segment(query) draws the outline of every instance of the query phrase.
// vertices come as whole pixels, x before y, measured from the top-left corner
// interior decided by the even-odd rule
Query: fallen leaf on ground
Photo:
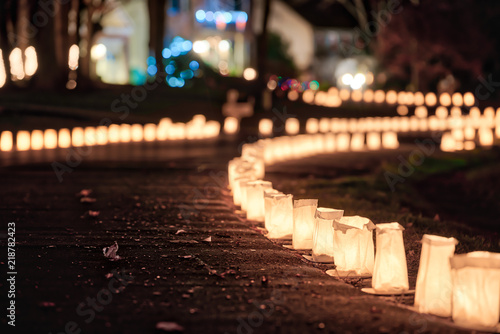
[[[177,235],[183,233],[187,233],[185,230],[181,229],[179,229],[175,234]]]
[[[205,239],[202,240],[205,242],[211,242],[212,240],[211,236]]]
[[[99,216],[100,212],[101,211],[95,211],[89,210],[88,212],[89,216],[94,217],[95,217]]]
[[[92,203],[96,202],[96,199],[94,198],[86,197],[82,197],[80,200],[81,203]]]
[[[181,326],[175,322],[158,322],[156,325],[156,329],[161,330],[168,332],[173,332],[175,331],[182,332],[184,331],[184,327]]]
[[[120,260],[121,258],[120,256],[116,254],[119,248],[117,242],[115,241],[113,245],[108,247],[104,247],[103,250],[103,255],[107,258],[112,261]]]
[[[83,189],[78,193],[77,192],[76,196],[85,197],[86,197],[92,193],[92,189]]]

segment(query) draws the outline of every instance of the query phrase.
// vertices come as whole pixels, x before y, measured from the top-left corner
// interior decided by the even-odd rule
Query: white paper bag
[[[407,266],[403,238],[403,228],[399,223],[393,222],[393,223],[376,224],[376,252],[374,268],[372,279],[372,288],[377,291],[384,292],[393,292],[408,290],[409,286]]]
[[[315,218],[315,222],[313,238],[312,257],[315,262],[333,262],[333,228],[332,226],[334,221],[339,221],[342,216],[344,211],[335,209],[321,207],[316,209]]]
[[[270,198],[270,206],[269,223],[266,227],[268,231],[267,238],[288,238],[292,235],[293,231],[293,195],[289,194],[271,194],[269,198]]]
[[[293,226],[292,247],[295,249],[312,249],[315,215],[318,203],[318,199],[300,199],[294,201],[293,216]]]
[[[455,238],[448,238],[432,235],[424,234],[422,240],[422,248],[421,253],[415,293],[415,306],[419,312],[432,314],[444,317],[451,317],[452,303],[451,305],[452,287],[450,259],[454,254],[457,241]]]
[[[375,226],[370,219],[358,216],[347,216],[333,222],[334,235],[333,233],[334,255],[336,269],[342,271],[353,271],[359,275],[372,275],[374,264],[374,253],[373,232]]]
[[[456,255],[451,258],[451,266],[453,287],[452,304],[452,317],[454,322],[466,326],[474,326],[491,327],[498,326],[500,310],[500,253],[478,252]]]

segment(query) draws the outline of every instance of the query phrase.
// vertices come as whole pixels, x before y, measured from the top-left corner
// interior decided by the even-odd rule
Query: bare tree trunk
[[[166,20],[166,6],[167,0],[149,0],[148,4],[150,16],[150,47],[154,50],[155,56],[158,72],[158,74],[166,72],[163,65],[163,56],[162,56],[164,36]]]
[[[270,14],[271,0],[264,0],[263,5],[263,15],[262,28],[260,33],[257,37],[257,73],[258,71],[256,102],[257,106],[263,107],[263,95],[266,89],[267,85],[267,75],[268,67],[267,69],[268,47],[268,30],[267,28]]]
[[[69,71],[68,62],[69,43],[68,28],[68,15],[71,4],[69,3],[62,4],[60,1],[55,1],[54,32],[54,38],[56,58],[57,67],[60,73],[59,74],[63,81],[67,79]]]
[[[2,56],[5,68],[6,76],[6,82],[4,87],[7,87],[11,85],[10,65],[9,56],[12,48],[9,42],[7,23],[10,10],[8,3],[8,1],[0,1],[0,48],[2,51]]]

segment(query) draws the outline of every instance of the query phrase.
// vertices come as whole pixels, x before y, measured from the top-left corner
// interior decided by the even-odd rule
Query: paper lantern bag
[[[315,223],[313,237],[312,257],[315,262],[333,262],[333,228],[332,226],[334,221],[339,221],[345,211],[328,208],[320,208],[322,207],[316,209],[315,218]]]
[[[432,314],[444,317],[451,317],[451,301],[452,287],[450,259],[454,254],[457,241],[455,238],[448,238],[432,235],[425,234],[422,239],[422,247],[416,285],[415,298],[415,306],[419,312]]]
[[[265,211],[264,202],[264,189],[272,189],[272,183],[268,181],[258,180],[247,182],[247,186],[246,191],[247,191],[246,202],[246,207],[247,219],[262,222],[264,222]]]
[[[376,224],[376,251],[374,269],[372,279],[372,288],[377,291],[385,292],[390,291],[408,290],[409,286],[407,266],[403,238],[403,233],[404,228],[398,223],[392,223]]]
[[[313,242],[313,238],[315,214],[318,203],[318,199],[300,199],[294,201],[293,216],[293,226],[292,247],[295,249],[312,249]]]
[[[268,198],[269,212],[269,221],[266,227],[268,231],[267,237],[272,238],[290,238],[293,232],[293,195],[289,194],[271,194],[265,196]]]
[[[493,327],[498,326],[500,311],[500,253],[480,252],[473,252],[466,254],[456,255],[451,258],[451,265],[453,289],[452,300],[452,317],[454,322],[466,326],[470,326]]]
[[[343,217],[338,221],[333,221],[333,243],[334,259],[337,270],[344,271],[353,271],[359,275],[372,275],[374,264],[374,253],[373,232],[375,226],[370,219],[358,216]]]

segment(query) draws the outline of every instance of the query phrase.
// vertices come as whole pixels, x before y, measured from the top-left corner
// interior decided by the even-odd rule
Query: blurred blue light
[[[205,11],[201,10],[198,10],[195,14],[196,20],[201,23],[205,21],[206,17]]]
[[[191,50],[193,45],[192,41],[186,40],[182,43],[182,48],[184,52],[187,52]]]
[[[162,56],[167,59],[168,57],[169,59],[172,54],[171,50],[167,48],[164,48],[162,52]]]
[[[147,69],[147,73],[151,76],[153,76],[157,73],[157,69],[156,65],[149,65]]]
[[[231,13],[229,12],[223,12],[225,13],[221,14],[222,16],[223,14],[224,22],[227,24],[231,23],[232,19],[233,19]]]
[[[165,69],[166,73],[171,75],[172,74],[174,73],[176,69],[174,65],[172,64],[168,64],[170,65],[167,65]]]
[[[184,79],[180,78],[178,78],[177,81],[177,85],[178,87],[182,87],[186,84],[185,83]]]
[[[183,38],[179,36],[175,36],[173,39],[173,43],[181,43],[185,40]]]
[[[171,49],[172,56],[175,57],[179,56],[181,52],[181,50],[179,50],[179,48],[175,45],[176,46],[172,46]]]
[[[206,12],[206,21],[209,22],[213,21],[214,19],[214,13],[210,11]]]
[[[185,70],[180,73],[180,77],[183,79],[192,79],[194,75],[193,71],[188,69],[189,70]]]
[[[248,18],[248,14],[245,12],[239,12],[237,19],[237,21],[243,22],[247,22]]]
[[[173,87],[177,87],[178,83],[178,81],[176,77],[170,77],[167,82],[169,86]]]
[[[150,56],[147,59],[147,65],[156,65],[156,59],[154,57]]]
[[[195,60],[194,60],[190,62],[189,65],[190,69],[194,71],[195,70],[199,69],[199,63]]]

